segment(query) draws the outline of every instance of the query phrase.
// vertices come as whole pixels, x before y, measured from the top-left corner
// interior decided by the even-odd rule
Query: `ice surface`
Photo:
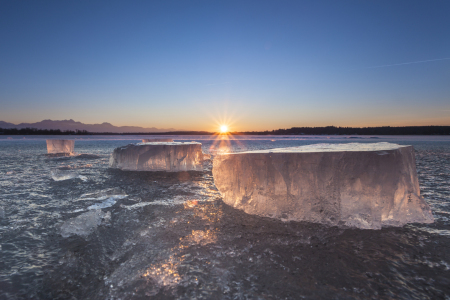
[[[110,189],[102,190],[91,193],[82,194],[79,200],[82,201],[91,201],[93,200],[98,201],[102,201],[102,202],[91,205],[86,209],[91,210],[106,208],[113,206],[118,200],[123,199],[129,197],[125,192],[120,189],[116,188],[112,188]]]
[[[117,200],[113,197],[111,197],[98,204],[94,204],[88,207],[88,210],[93,210],[105,208],[113,206],[116,202]]]
[[[122,205],[120,206],[129,210],[141,208],[146,206],[151,205],[154,203],[152,202],[141,202],[136,204],[130,205]]]
[[[193,142],[160,142],[156,143],[132,144],[122,147],[116,148],[111,155],[110,160],[110,167],[124,170],[141,171],[167,171],[171,172],[195,170],[196,171],[202,171],[203,156],[202,154],[201,143]]]
[[[47,152],[50,154],[66,153],[70,154],[74,152],[74,140],[64,140],[48,139],[50,140],[46,140],[47,146]]]
[[[88,193],[81,195],[80,200],[98,200],[100,201],[112,198],[115,200],[123,199],[129,196],[125,193],[125,192],[118,188],[112,188],[110,189],[102,190],[90,193]]]
[[[83,181],[87,181],[87,177],[82,175],[80,175],[74,172],[66,170],[62,170],[56,169],[57,170],[52,170],[51,173],[52,179],[56,181],[60,181],[78,178],[79,179]]]
[[[17,152],[18,140],[1,142],[3,154],[0,166],[0,205],[5,209],[5,219],[0,219],[0,240],[3,247],[0,298],[14,299],[26,294],[28,299],[66,299],[141,299],[153,298],[146,293],[156,290],[154,298],[167,299],[255,299],[263,297],[270,299],[288,299],[304,297],[313,299],[379,298],[391,298],[394,294],[402,298],[427,299],[450,296],[450,273],[447,269],[450,264],[450,245],[450,183],[450,137],[434,136],[385,137],[381,141],[390,140],[402,144],[408,141],[414,144],[421,194],[431,206],[436,219],[434,224],[413,224],[387,230],[345,230],[316,223],[300,222],[287,222],[250,215],[225,204],[215,186],[210,172],[131,172],[108,169],[107,160],[114,148],[130,143],[113,136],[85,142],[82,150],[76,152],[101,154],[100,161],[83,161],[77,157],[50,160],[42,155],[44,143],[39,138],[20,143],[27,147]],[[104,226],[106,219],[85,239],[77,235],[65,238],[60,235],[60,225],[67,220],[88,212],[87,207],[103,201],[99,192],[119,186],[130,196],[103,210],[111,212],[111,226]],[[345,142],[346,137],[331,136],[328,141],[326,136],[307,137],[301,136],[276,137],[276,142],[270,142],[266,136],[231,142],[230,151],[246,151],[269,147],[288,147],[315,142],[326,143]],[[89,178],[85,184],[77,179],[55,182],[50,175],[50,170],[69,164],[73,166],[72,170]],[[140,208],[128,205],[173,199],[177,196],[199,198],[198,205],[151,205]],[[176,286],[160,286],[161,278],[172,271],[181,279]],[[208,153],[215,142],[204,136],[202,149]],[[94,165],[88,169],[80,169],[86,162]],[[179,136],[188,141],[202,138]],[[125,137],[140,142],[142,137]],[[86,192],[86,201],[79,198]],[[207,199],[200,201],[200,194]]]
[[[123,205],[121,206],[129,210],[134,209],[141,208],[150,205],[170,206],[179,205],[184,205],[184,204],[192,202],[192,200],[187,200],[186,197],[182,196],[177,196],[172,199],[156,200],[155,200],[151,202],[141,202],[136,204],[130,205]]]
[[[282,148],[269,149],[252,151],[242,152],[240,153],[306,153],[329,152],[344,152],[377,151],[380,155],[387,154],[386,150],[395,150],[401,147],[409,147],[396,144],[384,142],[378,143],[354,143],[336,144],[332,144],[324,143],[301,146]]]
[[[60,232],[63,237],[68,237],[72,235],[78,235],[84,237],[89,236],[102,222],[104,220],[106,221],[110,219],[111,215],[110,212],[104,213],[99,209],[97,210],[93,210],[82,214],[74,218],[68,220],[62,224],[60,228]]]
[[[373,229],[378,229],[384,226],[401,226],[407,223],[432,223],[434,220],[428,205],[420,195],[413,147],[386,143],[374,143],[366,144],[353,143],[349,144],[322,144],[220,155],[215,157],[213,165],[213,174],[215,183],[227,204],[243,210],[248,213],[287,220],[308,221],[333,225]]]
[[[167,138],[157,138],[153,139],[142,139],[142,143],[146,143],[161,142],[174,142],[173,139]]]

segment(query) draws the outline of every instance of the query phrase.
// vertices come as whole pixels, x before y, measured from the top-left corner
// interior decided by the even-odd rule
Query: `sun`
[[[228,131],[228,126],[224,125],[221,125],[220,128],[220,132],[223,133],[227,133]]]

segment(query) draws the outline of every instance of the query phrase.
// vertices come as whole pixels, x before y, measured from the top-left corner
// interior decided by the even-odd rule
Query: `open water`
[[[200,141],[203,145],[203,151],[214,155],[221,151],[244,151],[321,143],[372,142],[389,142],[414,146],[421,193],[432,208],[435,219],[434,225],[412,224],[399,228],[389,227],[380,230],[343,229],[304,222],[285,222],[245,214],[224,204],[214,184],[210,161],[205,163],[203,172],[126,172],[108,168],[109,156],[114,148],[142,140],[140,136],[72,136],[78,156],[62,157],[46,155],[45,136],[0,136],[0,299],[394,299],[450,299],[450,137],[436,136],[401,137],[313,136],[241,136],[230,142],[205,136],[174,136],[174,141]]]

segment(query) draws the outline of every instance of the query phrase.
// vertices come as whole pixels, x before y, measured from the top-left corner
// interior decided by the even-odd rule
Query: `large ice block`
[[[434,220],[429,206],[420,195],[413,147],[387,143],[352,143],[348,144],[323,144],[218,155],[214,158],[213,173],[215,184],[227,204],[251,214],[295,221],[308,221],[333,225],[372,229],[379,229],[383,226],[401,226],[407,223],[432,223]]]
[[[202,171],[203,158],[201,144],[196,142],[167,142],[165,143],[162,142],[158,143],[152,143],[132,144],[122,147],[116,148],[111,155],[110,160],[110,167],[117,168],[124,170],[143,171],[168,171],[170,172],[196,170],[194,171]]]
[[[66,140],[48,139],[50,140],[46,140],[47,146],[47,150],[49,154],[66,153],[70,154],[74,152],[74,140]]]
[[[159,142],[173,142],[173,139],[167,138],[157,138],[153,139],[142,139],[142,143],[146,143]]]

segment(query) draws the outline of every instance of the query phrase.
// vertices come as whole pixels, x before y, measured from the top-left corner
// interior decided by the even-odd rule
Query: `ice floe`
[[[99,209],[97,210],[92,210],[70,219],[66,221],[62,224],[60,228],[60,232],[63,237],[68,237],[74,235],[78,235],[84,237],[89,236],[102,222],[106,222],[110,220],[111,216],[111,212],[104,213]]]
[[[52,179],[55,181],[62,181],[71,179],[75,179],[77,178],[83,181],[87,181],[88,178],[86,176],[80,175],[74,172],[66,170],[62,170],[56,169],[57,170],[52,170],[51,173]]]
[[[113,206],[118,200],[128,197],[123,191],[117,188],[109,189],[98,191],[91,193],[82,194],[79,200],[84,201],[101,201],[103,202],[91,205],[86,209],[93,210],[105,208]]]
[[[123,196],[119,196],[119,198],[111,197],[100,203],[91,205],[86,209],[91,210],[95,210],[110,207],[114,205],[117,201],[116,199],[120,199],[124,198]]]

